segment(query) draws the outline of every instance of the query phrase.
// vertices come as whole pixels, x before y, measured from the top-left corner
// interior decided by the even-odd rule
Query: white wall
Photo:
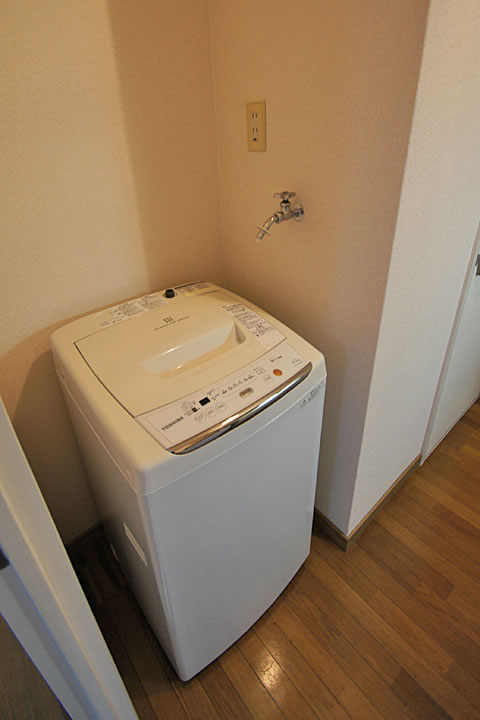
[[[71,539],[94,523],[97,516],[54,372],[47,341],[53,329],[74,315],[142,292],[199,277],[221,281],[214,125],[207,0],[185,0],[160,4],[152,0],[139,3],[98,0],[18,0],[0,5],[2,40],[0,51],[1,94],[0,183],[2,210],[2,239],[0,273],[0,391],[30,463],[64,539]]]
[[[425,47],[408,156],[387,287],[349,526],[350,532],[420,451],[479,221],[480,155],[480,5],[477,0],[431,0]]]
[[[328,379],[316,506],[344,532],[347,528],[403,174],[423,43],[427,3],[413,0],[386,3],[382,0],[339,0],[335,2],[272,0],[211,0],[212,34],[224,252],[229,286],[270,311],[322,350],[326,356]],[[272,193],[283,190],[296,191],[305,208],[305,221],[273,227],[271,237],[255,243],[256,225],[261,223],[279,206]],[[245,102],[266,99],[267,152],[247,153]]]

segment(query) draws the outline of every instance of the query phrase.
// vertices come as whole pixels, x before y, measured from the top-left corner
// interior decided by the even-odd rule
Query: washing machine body
[[[174,293],[156,292],[75,321],[54,332],[51,342],[56,367],[105,529],[113,549],[147,618],[181,679],[188,680],[235,642],[276,599],[309,555],[326,375],[323,356],[299,336],[250,303],[210,283],[195,283],[173,289]]]

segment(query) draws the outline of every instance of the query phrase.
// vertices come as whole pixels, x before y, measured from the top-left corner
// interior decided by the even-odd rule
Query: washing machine
[[[50,338],[54,362],[109,542],[145,615],[182,681],[190,679],[234,643],[270,607],[309,555],[326,375],[324,356],[287,327],[251,303],[209,282],[197,282],[146,295],[79,319],[58,329]]]

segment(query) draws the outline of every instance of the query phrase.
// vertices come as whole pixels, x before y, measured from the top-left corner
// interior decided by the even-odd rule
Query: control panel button
[[[241,398],[244,398],[252,394],[254,391],[252,387],[248,387],[244,389],[243,389],[239,394]]]
[[[219,412],[221,412],[225,411],[227,407],[225,403],[223,402],[219,402],[216,407]]]
[[[198,412],[194,417],[194,418],[197,423],[201,423],[205,422],[205,414],[202,412]]]
[[[282,369],[276,368],[272,371],[274,375],[279,376],[283,375]]]

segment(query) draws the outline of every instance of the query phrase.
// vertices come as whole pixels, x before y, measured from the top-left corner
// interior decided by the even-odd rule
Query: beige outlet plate
[[[247,103],[246,107],[247,113],[247,143],[249,152],[266,152],[266,126],[265,101],[258,101],[260,102]]]

